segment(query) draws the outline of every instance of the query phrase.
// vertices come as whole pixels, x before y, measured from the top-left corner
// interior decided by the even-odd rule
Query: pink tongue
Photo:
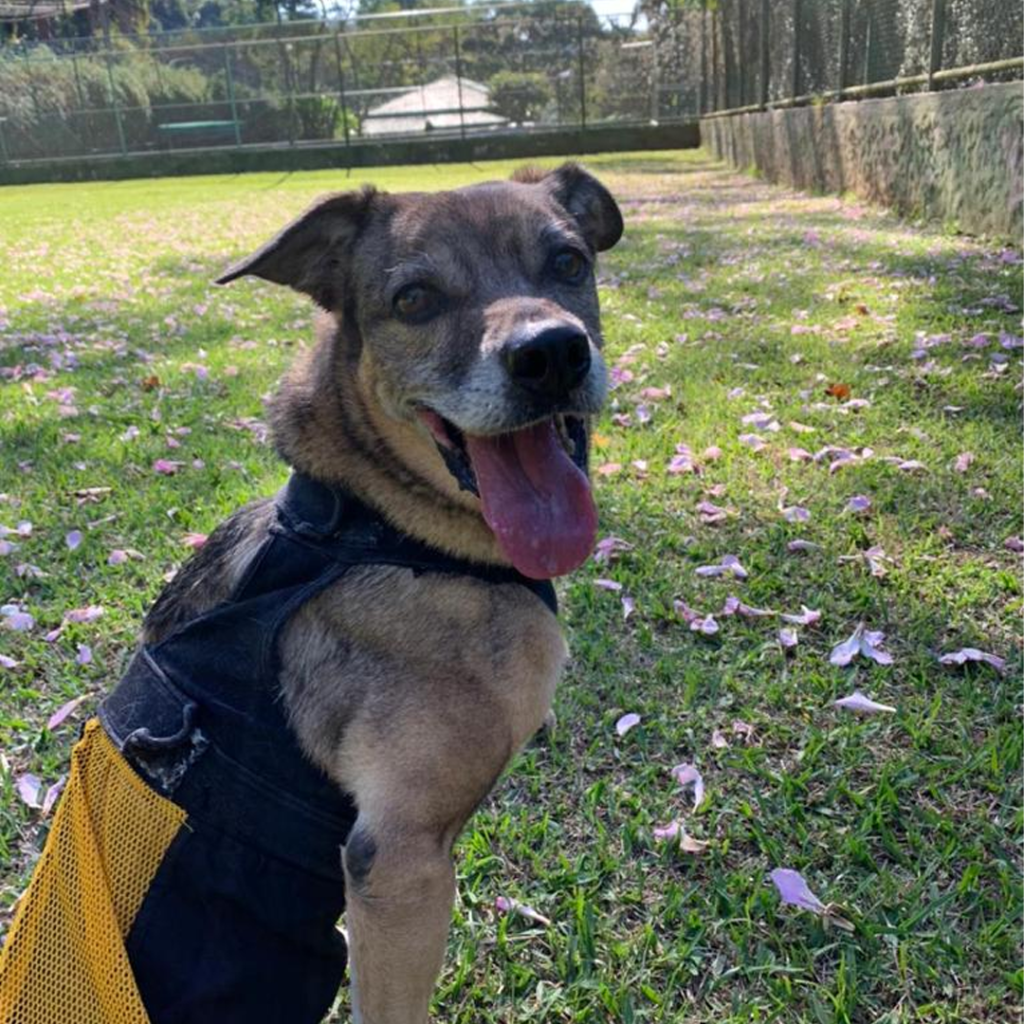
[[[504,553],[520,573],[537,580],[567,574],[585,561],[593,549],[597,530],[597,514],[586,475],[576,467],[560,443],[552,420],[532,427],[495,437],[466,436],[467,447],[481,495],[484,518],[496,536]]]

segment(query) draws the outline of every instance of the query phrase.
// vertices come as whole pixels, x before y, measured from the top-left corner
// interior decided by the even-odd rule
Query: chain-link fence
[[[644,0],[626,15],[605,17],[577,0],[482,4],[334,20],[303,19],[142,34],[109,18],[86,36],[36,32],[31,43],[4,25],[12,4],[44,0],[0,0],[0,164],[227,147],[356,146],[407,139],[588,130],[600,126],[691,122],[701,115],[927,88],[946,88],[1020,74],[1024,10],[1019,0]],[[91,0],[89,15],[117,10],[115,0]]]
[[[645,18],[600,16],[581,3],[548,2],[537,5],[478,7],[336,21],[300,21],[142,35],[107,33],[108,39],[60,39],[0,47],[0,161],[19,162],[203,148],[332,145],[490,133],[526,133],[667,121],[692,121],[698,113],[698,80],[694,72],[686,85],[670,81],[662,71],[680,63],[665,50],[682,45],[679,36],[656,38]]]
[[[942,88],[1019,76],[1024,65],[1024,8],[1019,0],[722,0],[703,4],[703,57],[709,78],[702,114],[878,95],[923,88]]]

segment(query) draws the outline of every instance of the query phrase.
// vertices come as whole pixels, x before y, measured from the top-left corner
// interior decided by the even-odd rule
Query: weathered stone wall
[[[702,141],[716,156],[742,168],[754,167],[769,180],[816,192],[852,192],[868,200],[889,206],[906,215],[931,217],[956,223],[962,231],[1021,240],[1024,205],[1024,128],[1024,96],[1020,82],[985,85],[974,88],[704,119],[700,122]]]

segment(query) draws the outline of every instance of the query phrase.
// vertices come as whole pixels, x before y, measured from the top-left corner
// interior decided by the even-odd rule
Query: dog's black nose
[[[535,335],[515,340],[507,346],[505,354],[506,365],[513,380],[536,395],[552,399],[565,397],[585,379],[591,364],[589,340],[584,332],[574,326],[560,325],[543,329]]]

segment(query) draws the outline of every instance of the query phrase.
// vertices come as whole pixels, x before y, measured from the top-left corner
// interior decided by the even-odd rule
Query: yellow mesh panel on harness
[[[187,817],[183,810],[148,788],[118,752],[96,719],[87,724],[82,740],[74,747],[69,780],[32,881],[21,901],[0,959],[0,1024],[149,1024],[134,978],[123,942],[169,845]]]

